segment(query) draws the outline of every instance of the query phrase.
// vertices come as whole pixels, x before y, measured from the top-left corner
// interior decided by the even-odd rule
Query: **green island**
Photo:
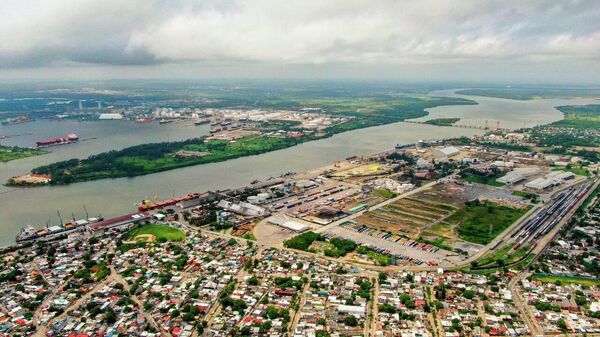
[[[6,162],[19,159],[45,154],[48,153],[45,151],[27,148],[16,147],[0,146],[0,162]]]
[[[59,185],[108,178],[130,177],[154,173],[189,166],[216,162],[269,152],[286,148],[310,141],[327,138],[339,133],[369,127],[399,122],[407,119],[423,117],[428,114],[425,109],[443,105],[471,105],[477,102],[460,98],[392,96],[374,96],[376,97],[303,99],[268,102],[261,102],[262,107],[285,109],[299,106],[322,109],[330,117],[345,118],[344,122],[338,123],[318,131],[300,129],[301,135],[292,137],[284,135],[274,135],[265,133],[281,128],[285,129],[295,127],[294,123],[278,121],[270,121],[258,126],[261,134],[242,137],[234,141],[210,140],[204,137],[182,141],[144,144],[115,151],[111,151],[91,156],[85,159],[72,159],[34,168],[32,173],[52,176],[51,185]],[[181,150],[201,154],[194,156],[177,156]],[[12,184],[10,179],[7,184]]]
[[[425,121],[425,124],[427,124],[439,126],[451,126],[460,120],[460,118],[435,118],[437,119],[432,119]]]

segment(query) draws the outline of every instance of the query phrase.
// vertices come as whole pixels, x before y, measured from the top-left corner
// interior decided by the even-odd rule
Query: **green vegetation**
[[[52,184],[61,184],[106,178],[127,177],[152,173],[188,166],[220,161],[277,150],[297,144],[298,140],[291,138],[283,138],[259,136],[251,136],[239,139],[235,142],[217,141],[219,140],[206,141],[202,139],[193,139],[177,142],[170,142],[138,145],[117,151],[111,151],[91,156],[84,160],[74,159],[32,169],[33,173],[52,175]],[[174,153],[182,150],[208,152],[208,155],[201,157],[184,158],[174,157]]]
[[[592,104],[590,105],[583,105],[561,106],[555,107],[560,111],[564,113],[565,119],[561,121],[554,123],[556,125],[572,125],[572,127],[597,128],[599,125],[594,123],[600,123],[600,104]],[[592,123],[592,125],[588,124],[578,123],[579,122],[583,122]]]
[[[442,237],[438,237],[434,240],[430,240],[422,237],[418,239],[418,241],[423,243],[430,244],[439,248],[444,249],[450,251],[454,251],[454,248],[444,243],[444,241],[447,239]]]
[[[526,255],[528,251],[527,247],[522,247],[514,251],[515,245],[511,244],[505,246],[500,249],[487,254],[483,257],[472,263],[471,264],[472,269],[483,268],[502,267],[518,261]]]
[[[348,253],[354,251],[358,245],[356,243],[350,240],[344,239],[334,238],[329,241],[335,248],[329,249],[324,249],[324,255],[332,257],[340,257],[344,256]]]
[[[254,234],[252,233],[249,233],[245,234],[241,237],[248,240],[255,241],[257,240]]]
[[[558,106],[556,108],[564,113],[564,119],[550,124],[532,128],[531,137],[540,147],[548,148],[544,152],[563,154],[570,150],[571,154],[577,155],[585,159],[598,162],[599,156],[597,151],[590,151],[583,149],[571,149],[576,146],[587,147],[596,147],[600,146],[600,104],[594,104],[592,105]]]
[[[522,191],[513,191],[512,194],[513,195],[521,197],[524,199],[530,200],[531,202],[535,204],[539,203],[539,195],[535,193]]]
[[[107,178],[130,177],[154,173],[189,166],[216,162],[283,149],[305,142],[329,137],[342,132],[368,127],[387,124],[428,115],[425,109],[443,105],[455,105],[476,104],[476,102],[459,98],[433,97],[419,97],[379,95],[366,97],[355,97],[267,99],[256,101],[251,105],[267,108],[288,108],[300,106],[323,109],[327,114],[339,117],[349,117],[348,121],[327,128],[317,133],[306,133],[302,138],[255,136],[244,137],[233,142],[213,140],[202,138],[176,142],[168,142],[138,145],[117,151],[111,151],[91,156],[83,160],[73,159],[35,168],[31,172],[53,176],[50,184],[57,185]],[[278,121],[271,121],[264,125],[266,131],[277,129],[288,129],[294,127],[293,123]],[[181,150],[204,152],[209,154],[203,157],[181,158],[173,155]]]
[[[307,251],[312,243],[317,240],[322,241],[325,239],[319,234],[311,231],[306,232],[285,241],[284,242],[284,247],[289,248]]]
[[[567,167],[560,167],[556,166],[551,169],[554,171],[565,171],[573,173],[577,175],[585,176],[589,177],[591,175],[589,171],[586,168],[579,166],[568,165]]]
[[[585,286],[589,286],[600,285],[600,279],[596,279],[574,276],[553,275],[539,274],[535,274],[531,276],[531,279],[545,283],[557,283],[557,281],[563,284],[577,284]]]
[[[424,123],[428,124],[440,126],[452,126],[452,125],[460,120],[460,118],[437,118],[435,119],[428,120]]]
[[[479,171],[469,169],[461,172],[460,174],[461,178],[468,182],[473,183],[486,184],[492,186],[500,187],[506,185],[496,180],[506,174],[502,172],[496,172],[488,174],[484,173],[480,173]]]
[[[488,88],[466,89],[457,91],[458,94],[488,97],[493,97],[517,100],[526,100],[546,98],[557,98],[580,97],[597,97],[600,93],[600,89],[574,88],[560,88],[556,87],[546,88],[509,87],[504,88]]]
[[[0,162],[8,162],[8,161],[20,159],[38,155],[46,154],[48,152],[34,149],[15,147],[0,146]]]
[[[466,202],[464,207],[449,217],[446,221],[450,223],[458,224],[456,231],[462,240],[480,244],[487,244],[492,241],[495,237],[507,228],[527,212],[528,209],[518,209],[500,205],[487,201],[482,203],[476,200],[474,201]]]
[[[357,253],[362,254],[367,256],[378,264],[378,265],[383,266],[387,266],[391,264],[391,256],[384,254],[379,253],[372,250],[366,247],[362,246],[357,248]]]
[[[397,194],[386,189],[375,189],[374,191],[373,189],[372,195],[388,199],[390,199],[396,196]]]
[[[147,224],[133,229],[126,235],[130,239],[135,239],[139,235],[143,235],[147,234],[152,235],[156,238],[157,241],[167,240],[165,241],[183,241],[185,238],[185,233],[179,229],[167,225],[155,224]]]

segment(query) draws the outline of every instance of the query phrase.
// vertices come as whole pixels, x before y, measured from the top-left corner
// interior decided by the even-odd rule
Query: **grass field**
[[[374,251],[365,247],[360,247],[357,249],[357,253],[362,254],[367,256],[372,260],[378,265],[385,266],[387,266],[391,264],[391,257],[388,255],[382,254]]]
[[[498,187],[506,185],[496,180],[506,174],[503,173],[492,176],[489,177],[485,176],[481,176],[469,174],[465,175],[463,178],[465,181],[473,183],[486,184],[488,185]]]
[[[528,192],[522,191],[517,191],[519,190],[511,192],[513,193],[511,194],[517,196],[530,200],[533,203],[538,203],[539,201],[539,195],[535,193]]]
[[[589,177],[590,176],[590,172],[586,169],[582,167],[578,166],[572,166],[570,167],[553,167],[552,170],[555,171],[567,171],[577,175],[585,176]]]
[[[509,264],[517,261],[527,254],[528,248],[522,247],[514,251],[514,244],[510,244],[505,246],[501,249],[494,252],[488,254],[481,258],[477,260],[477,267],[492,267],[497,266],[499,260],[503,260],[503,264]]]
[[[546,283],[555,283],[559,281],[563,284],[578,284],[586,286],[600,285],[600,279],[592,279],[574,276],[550,275],[539,274],[535,274],[530,277],[534,280]]]
[[[461,239],[473,243],[484,244],[488,243],[522,216],[529,209],[518,209],[500,205],[490,202],[480,203],[467,203],[465,207],[449,217],[446,222],[457,225],[456,231]]]
[[[165,239],[168,241],[183,241],[185,238],[185,233],[179,229],[165,225],[157,224],[148,224],[136,228],[132,230],[128,233],[128,238],[135,239],[139,235],[145,235],[149,234],[155,236],[156,240]]]
[[[371,193],[375,196],[382,197],[388,199],[395,197],[397,194],[386,189],[376,189]]]

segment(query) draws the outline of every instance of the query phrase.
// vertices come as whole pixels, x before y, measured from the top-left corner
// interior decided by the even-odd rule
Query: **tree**
[[[557,322],[557,327],[560,328],[563,333],[566,333],[568,330],[566,323],[563,318]]]
[[[195,315],[190,312],[188,312],[184,314],[183,317],[182,317],[184,321],[189,322],[194,320]]]
[[[279,312],[275,306],[271,305],[267,307],[267,317],[270,319],[275,319],[279,316]]]
[[[103,317],[104,321],[108,324],[113,324],[116,322],[117,318],[117,316],[113,309],[108,309],[110,310],[106,311]]]
[[[247,280],[247,284],[250,285],[255,286],[259,284],[259,282],[256,276],[253,275],[252,277]]]
[[[358,325],[358,321],[354,315],[348,315],[344,320],[344,324],[350,327],[355,327]]]

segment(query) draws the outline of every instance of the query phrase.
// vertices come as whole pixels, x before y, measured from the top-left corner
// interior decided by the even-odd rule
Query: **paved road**
[[[516,308],[520,311],[521,315],[529,329],[532,335],[543,335],[543,330],[537,323],[529,309],[526,304],[523,300],[520,293],[517,289],[519,282],[524,279],[528,277],[532,273],[525,272],[521,272],[511,279],[508,285],[508,289],[510,290],[513,295],[513,301]]]

